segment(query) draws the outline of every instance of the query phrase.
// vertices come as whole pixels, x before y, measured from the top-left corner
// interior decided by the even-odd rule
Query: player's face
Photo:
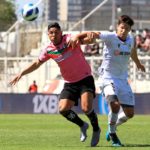
[[[131,29],[131,26],[125,23],[122,23],[118,25],[117,28],[117,34],[120,39],[125,40],[126,40],[127,36]]]
[[[54,27],[49,29],[48,34],[50,40],[54,45],[58,45],[61,41],[62,37],[62,31]]]

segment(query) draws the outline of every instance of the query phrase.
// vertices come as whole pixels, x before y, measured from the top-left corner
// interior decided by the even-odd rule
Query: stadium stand
[[[19,93],[26,93],[29,85],[33,80],[36,80],[39,86],[39,92],[43,92],[45,87],[46,85],[47,87],[47,82],[51,83],[51,81],[58,80],[58,78],[57,78],[60,74],[59,69],[54,61],[48,61],[47,63],[31,74],[24,77],[22,79],[15,87],[9,87],[7,84],[10,79],[30,62],[36,59],[39,54],[45,43],[49,42],[49,39],[47,37],[47,31],[46,33],[47,28],[42,26],[38,28],[35,24],[33,25],[31,24],[30,26],[26,26],[20,27],[19,33],[18,33],[20,37],[22,37],[20,41],[21,42],[19,50],[19,54],[18,57],[13,57],[17,54],[15,45],[16,43],[16,39],[15,32],[11,32],[11,37],[9,34],[9,38],[5,38],[4,41],[0,41],[4,44],[0,45],[0,51],[6,52],[6,51],[11,53],[3,53],[5,54],[0,53],[0,91],[4,93],[10,92]],[[137,70],[135,65],[131,62],[130,61],[129,70],[129,80],[134,92],[140,93],[141,92],[149,92],[150,90],[150,55],[147,53],[138,50],[138,54],[139,54],[141,60],[145,66],[146,68],[146,74],[142,73]],[[102,61],[102,58],[101,58],[103,51],[102,52],[103,46],[103,42],[99,40],[99,55],[93,56],[87,56],[86,58],[87,60],[90,64],[92,68],[93,74],[95,78],[96,86],[97,84],[98,77],[97,70]],[[78,31],[71,31],[75,33],[80,32]],[[9,45],[3,45],[7,43]],[[83,46],[83,50],[84,52],[84,48]],[[60,84],[59,87],[61,87]],[[7,50],[5,49],[8,48]]]

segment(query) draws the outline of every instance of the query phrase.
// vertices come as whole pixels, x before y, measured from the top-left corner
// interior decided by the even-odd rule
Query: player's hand
[[[67,46],[68,47],[70,47],[75,48],[78,43],[79,45],[80,39],[77,37],[73,37],[68,41]]]
[[[19,74],[13,78],[9,83],[9,85],[13,86],[14,85],[19,81],[22,76],[23,75]]]
[[[140,64],[137,66],[138,70],[142,70],[140,71],[145,72],[145,68],[144,65]]]
[[[94,41],[92,40],[96,37],[95,36],[94,32],[89,32],[87,33],[87,37],[90,41]]]
[[[88,32],[87,34],[87,38],[88,38],[90,42],[95,42],[97,40],[95,39],[99,37],[99,32]]]

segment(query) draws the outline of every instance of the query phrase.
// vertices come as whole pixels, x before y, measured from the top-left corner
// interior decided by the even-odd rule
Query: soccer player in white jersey
[[[130,17],[126,15],[121,15],[118,20],[116,32],[107,32],[101,33],[95,32],[94,35],[97,38],[99,38],[104,41],[103,57],[103,61],[101,65],[98,70],[99,74],[102,79],[102,87],[103,93],[105,97],[108,102],[110,109],[108,116],[108,130],[106,136],[107,141],[113,140],[112,141],[112,145],[115,146],[120,146],[122,145],[119,139],[116,134],[116,126],[120,125],[128,120],[134,116],[134,106],[135,104],[134,95],[129,84],[127,79],[128,75],[128,66],[130,56],[131,58],[134,62],[139,70],[145,72],[145,68],[140,62],[137,55],[135,44],[133,36],[128,33],[131,31],[131,28],[134,24],[134,22]],[[123,110],[124,111],[120,112],[119,113],[120,107],[121,105]]]
[[[113,140],[112,141],[112,146],[122,146],[122,145],[116,133],[116,126],[117,126],[125,122],[130,118],[134,117],[134,106],[135,104],[134,95],[129,84],[127,79],[129,58],[131,57],[134,62],[139,70],[145,72],[145,68],[140,62],[138,58],[135,46],[135,44],[133,36],[129,34],[131,28],[134,24],[134,22],[130,17],[126,15],[122,15],[118,20],[116,32],[89,32],[88,37],[90,42],[95,41],[95,39],[100,39],[104,41],[103,57],[103,61],[101,65],[98,70],[100,77],[102,80],[102,90],[105,97],[108,103],[110,110],[108,116],[108,130],[106,136],[107,141]],[[81,37],[79,36],[74,39],[74,43],[76,43],[75,41]],[[119,111],[122,106],[123,112]],[[80,34],[83,35],[84,33]]]

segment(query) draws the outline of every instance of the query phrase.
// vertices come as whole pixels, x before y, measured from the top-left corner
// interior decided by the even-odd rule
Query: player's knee
[[[70,110],[72,107],[72,105],[68,102],[60,101],[59,104],[59,111],[61,114],[66,111]]]
[[[65,105],[59,105],[59,112],[62,116],[66,117],[67,116],[70,109],[70,108]]]
[[[68,109],[67,107],[60,105],[59,108],[59,113],[63,115]]]
[[[92,108],[92,106],[88,105],[84,105],[83,107],[82,105],[82,110],[86,115]]]
[[[90,109],[86,108],[82,108],[82,110],[86,115],[88,113]]]
[[[134,109],[130,108],[132,109],[125,109],[124,112],[125,114],[129,119],[134,117]]]
[[[118,113],[120,108],[120,104],[117,96],[115,95],[108,95],[107,98],[107,100],[113,113]]]
[[[129,118],[133,118],[134,116],[134,112],[130,112],[132,113],[128,113],[125,115]]]
[[[110,106],[113,113],[118,113],[120,108],[120,103],[117,102],[119,101],[114,101],[110,103]]]

